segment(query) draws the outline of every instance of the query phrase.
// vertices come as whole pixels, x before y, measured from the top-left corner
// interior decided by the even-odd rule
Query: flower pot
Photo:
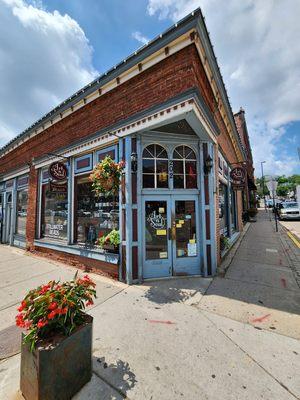
[[[56,336],[51,339],[38,342],[34,350],[30,351],[28,344],[21,344],[21,371],[20,388],[25,400],[69,400],[92,378],[92,326],[93,318],[85,313],[86,322],[75,329],[73,333],[69,336]]]
[[[104,244],[103,247],[103,249],[110,253],[118,254],[119,252],[119,246],[117,246],[110,244]]]

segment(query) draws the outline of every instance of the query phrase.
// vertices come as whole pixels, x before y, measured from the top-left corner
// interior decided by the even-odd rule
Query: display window
[[[75,241],[79,244],[94,246],[100,237],[107,235],[110,231],[119,229],[119,201],[118,196],[112,197],[96,196],[88,176],[76,177],[75,184],[75,205],[74,209],[75,215]]]
[[[26,223],[27,217],[28,197],[28,192],[27,188],[22,190],[18,190],[17,193],[17,201],[16,222],[16,233],[20,235],[25,236],[26,234]]]
[[[51,181],[42,185],[41,229],[41,236],[47,238],[58,240],[67,240],[68,198],[68,188],[67,181],[59,182],[53,182]]]
[[[219,215],[220,233],[226,236],[230,235],[229,234],[228,223],[228,186],[221,182],[219,182]]]
[[[237,226],[236,207],[236,193],[231,187],[230,192],[230,217],[231,229],[232,231],[236,231],[237,230]]]

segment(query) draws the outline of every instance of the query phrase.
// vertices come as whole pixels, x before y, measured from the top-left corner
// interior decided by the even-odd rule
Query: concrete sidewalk
[[[300,292],[280,238],[274,231],[272,224],[261,211],[258,221],[250,226],[224,278],[207,279],[201,278],[186,278],[147,282],[143,285],[130,287],[100,276],[91,275],[97,282],[98,301],[90,311],[94,318],[93,365],[94,374],[92,380],[75,396],[74,400],[93,399],[105,400],[120,399],[152,400],[203,399],[217,400],[256,399],[300,399],[300,382],[296,371],[300,371]],[[1,279],[0,306],[1,329],[8,328],[13,325],[16,305],[28,289],[53,278],[69,279],[74,273],[74,269],[29,256],[20,251],[6,247],[0,247],[0,275]],[[19,354],[0,361],[0,399],[22,399],[18,393],[19,373]]]

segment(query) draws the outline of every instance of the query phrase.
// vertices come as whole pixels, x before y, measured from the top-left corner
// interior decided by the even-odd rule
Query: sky
[[[260,162],[265,160],[264,171],[270,175],[289,175],[300,172],[299,157],[296,149],[300,146],[300,31],[299,17],[300,13],[300,0],[294,0],[174,0],[0,0],[0,146],[5,144],[66,98],[133,52],[197,7],[201,7],[224,80],[233,111],[238,111],[241,106],[245,109],[248,128],[256,170],[256,176],[260,177]]]

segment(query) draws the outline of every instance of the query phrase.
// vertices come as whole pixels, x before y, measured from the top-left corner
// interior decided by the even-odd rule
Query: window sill
[[[105,253],[99,249],[88,249],[81,246],[75,244],[69,245],[65,243],[61,243],[47,240],[43,239],[33,241],[36,246],[47,248],[54,250],[63,252],[79,256],[93,259],[103,261],[114,264],[119,264],[119,254]]]

